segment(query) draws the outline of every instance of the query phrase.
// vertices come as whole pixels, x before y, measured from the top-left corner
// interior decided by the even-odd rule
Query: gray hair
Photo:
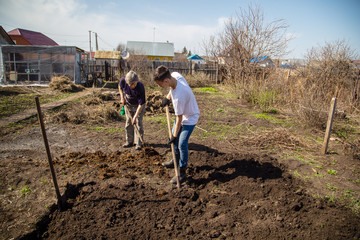
[[[128,72],[125,77],[125,80],[128,85],[130,85],[134,84],[134,83],[139,81],[138,75],[132,70]]]

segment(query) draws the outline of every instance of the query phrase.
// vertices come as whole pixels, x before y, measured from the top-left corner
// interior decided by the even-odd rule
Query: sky
[[[40,32],[51,38],[60,45],[76,46],[87,51],[90,49],[90,38],[93,52],[95,48],[95,33],[97,33],[99,50],[114,50],[120,44],[126,45],[127,41],[169,42],[174,43],[175,51],[180,53],[185,47],[193,53],[203,54],[203,43],[212,35],[218,34],[223,28],[225,22],[250,5],[254,6],[256,4],[263,10],[265,23],[281,19],[288,25],[287,34],[294,38],[289,43],[289,54],[283,58],[304,58],[307,52],[312,48],[317,48],[336,41],[345,41],[357,55],[360,55],[360,0],[258,0],[254,1],[248,0],[184,0],[180,1],[162,0],[134,0],[130,1],[114,0],[0,0],[0,25],[7,31],[19,28]]]

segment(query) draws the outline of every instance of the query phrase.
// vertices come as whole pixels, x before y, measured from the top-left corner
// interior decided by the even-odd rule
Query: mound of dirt
[[[87,107],[85,102],[84,104],[74,105],[68,108],[60,110],[59,112],[49,117],[51,122],[58,123],[62,123],[69,122],[75,124],[82,124],[87,122],[94,123],[102,123],[114,121],[120,121],[123,119],[120,115],[116,106],[111,106],[102,104],[95,108]],[[90,101],[94,101],[94,98],[90,98]]]
[[[179,190],[157,188],[137,179],[135,172],[157,172],[153,169],[160,169],[159,163],[162,159],[155,150],[148,148],[134,155],[129,152],[118,152],[107,154],[100,152],[90,153],[70,153],[60,157],[55,163],[69,169],[88,169],[88,172],[101,172],[104,166],[111,168],[112,175],[100,175],[103,180],[85,182],[77,184],[67,184],[65,195],[67,199],[65,210],[60,211],[55,208],[37,223],[37,230],[20,239],[209,239],[213,238],[220,239],[358,239],[360,235],[360,218],[343,208],[308,195],[301,187],[302,181],[293,178],[277,160],[267,156],[230,154],[223,154],[216,152],[192,152],[191,157],[193,163],[188,166],[189,177],[185,185]]]
[[[161,106],[162,102],[162,99],[166,96],[161,93],[162,92],[156,91],[151,93],[147,96],[146,103],[146,114],[149,115],[155,115],[160,114],[165,112],[165,108]],[[169,109],[170,112],[174,112],[172,104],[170,104]]]
[[[128,151],[121,152],[119,151],[109,154],[104,153],[100,151],[96,151],[95,153],[90,153],[76,152],[64,154],[54,160],[54,163],[62,167],[62,169],[72,168],[75,170],[81,170],[82,166],[91,167],[98,172],[100,178],[103,179],[111,177],[119,177],[121,172],[125,170],[130,170],[141,173],[148,174],[153,174],[162,178],[169,179],[169,176],[161,164],[164,160],[157,151],[150,147],[146,147],[135,153]]]
[[[50,89],[55,91],[66,92],[77,92],[82,91],[86,88],[81,85],[74,84],[69,77],[65,76],[52,76],[51,81],[49,84]]]

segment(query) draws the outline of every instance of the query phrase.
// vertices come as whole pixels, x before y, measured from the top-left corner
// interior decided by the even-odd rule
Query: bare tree
[[[121,52],[125,50],[126,50],[126,48],[125,44],[121,43],[119,43],[116,49],[116,50]]]
[[[339,97],[341,100],[346,102],[346,105],[350,106],[357,103],[358,98],[359,72],[352,60],[357,59],[357,56],[345,40],[339,40],[332,42],[327,42],[322,46],[309,50],[306,56],[307,65],[303,73],[306,79],[306,89],[308,89],[315,98],[327,102],[329,102],[332,97]]]
[[[251,63],[252,58],[258,58],[264,56],[269,56],[273,58],[286,54],[287,45],[290,38],[287,37],[286,31],[288,27],[284,20],[275,20],[269,23],[265,22],[263,13],[261,9],[258,5],[253,6],[249,5],[247,9],[241,9],[236,13],[235,17],[230,18],[225,24],[224,29],[219,33],[210,37],[208,41],[204,42],[204,49],[207,55],[218,59],[219,63],[223,63],[224,65],[227,80],[238,85],[238,83],[246,84],[246,81],[250,80],[250,76],[256,74],[256,69],[258,66],[257,60]]]

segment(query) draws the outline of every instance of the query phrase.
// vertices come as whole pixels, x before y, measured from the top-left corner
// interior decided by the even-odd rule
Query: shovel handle
[[[175,177],[176,175],[177,183],[177,188],[180,189],[179,169],[178,166],[176,159],[175,151],[174,147],[174,143],[171,143],[172,156],[174,161]],[[169,137],[170,139],[172,136],[171,125],[170,121],[170,117],[169,106],[166,106],[167,124],[168,125]]]

